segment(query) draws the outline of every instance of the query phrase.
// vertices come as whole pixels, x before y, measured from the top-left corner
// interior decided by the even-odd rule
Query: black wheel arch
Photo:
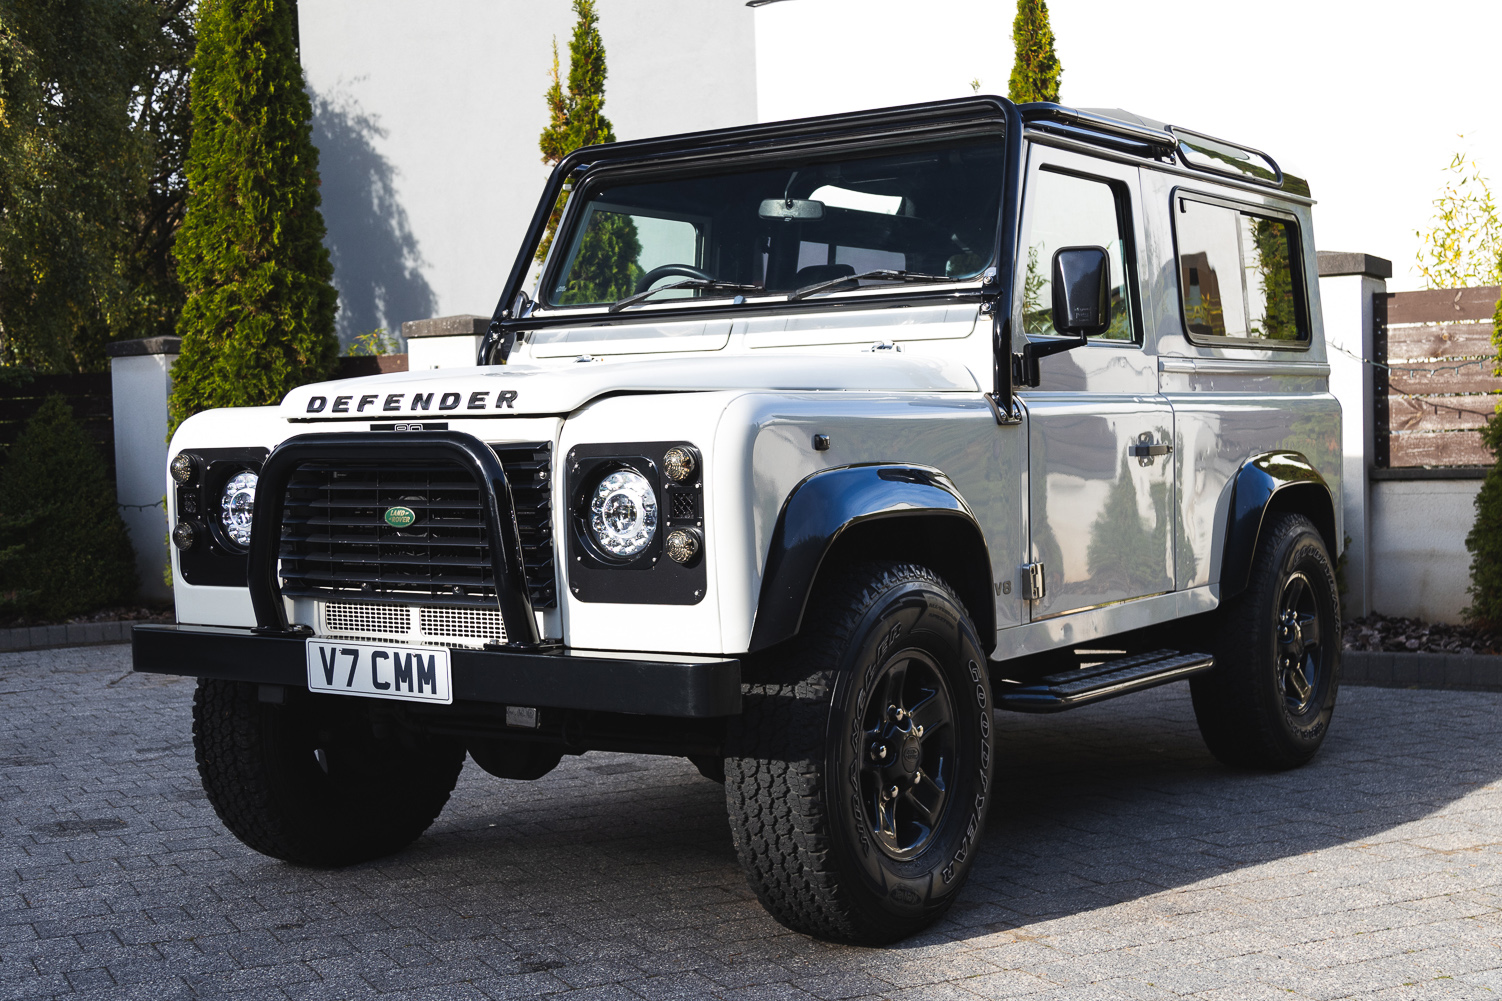
[[[1310,518],[1320,533],[1332,560],[1338,559],[1341,547],[1338,537],[1334,495],[1327,482],[1305,455],[1293,451],[1274,451],[1253,456],[1244,462],[1235,476],[1222,554],[1219,598],[1223,602],[1243,592],[1247,586],[1258,543],[1262,535],[1280,513],[1298,513]]]
[[[992,566],[984,535],[975,516],[951,480],[939,470],[917,464],[877,463],[824,469],[803,479],[786,498],[772,535],[752,631],[750,653],[764,649],[798,635],[811,596],[821,576],[851,560],[887,559],[922,564],[944,578],[962,599],[987,653],[994,649],[996,628]]]

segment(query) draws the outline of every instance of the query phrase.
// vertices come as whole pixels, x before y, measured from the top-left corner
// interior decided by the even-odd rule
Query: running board
[[[1087,668],[1064,671],[1027,683],[1004,681],[994,686],[994,693],[1000,708],[1021,712],[1042,713],[1058,712],[1171,682],[1208,670],[1214,666],[1214,656],[1202,653],[1182,653],[1167,649],[1110,660]]]

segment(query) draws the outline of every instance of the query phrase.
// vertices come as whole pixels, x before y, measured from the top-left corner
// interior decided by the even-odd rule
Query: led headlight
[[[588,525],[595,544],[607,555],[622,559],[630,559],[642,553],[651,543],[656,535],[658,520],[658,502],[651,483],[639,472],[629,468],[614,470],[603,478],[589,496]]]
[[[220,518],[226,536],[238,546],[248,547],[250,539],[258,474],[249,470],[234,475],[225,485],[220,502]]]

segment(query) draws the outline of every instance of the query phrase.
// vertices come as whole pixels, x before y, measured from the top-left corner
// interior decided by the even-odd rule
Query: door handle
[[[1163,443],[1141,443],[1130,445],[1128,451],[1131,457],[1144,458],[1168,455],[1174,450],[1171,444]]]

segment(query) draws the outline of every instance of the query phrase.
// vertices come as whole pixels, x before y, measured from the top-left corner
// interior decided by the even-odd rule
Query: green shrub
[[[131,601],[136,587],[135,557],[100,455],[85,435],[65,400],[56,394],[45,401],[20,435],[0,476],[0,611],[50,621]]]
[[[1502,628],[1502,414],[1493,413],[1488,419],[1482,434],[1484,443],[1497,459],[1488,471],[1475,501],[1477,517],[1464,543],[1471,556],[1469,593],[1473,603],[1462,612],[1466,620],[1474,625],[1491,630]],[[1502,351],[1502,300],[1494,312],[1493,346]],[[1502,366],[1497,366],[1494,373],[1502,376]]]
[[[187,162],[188,208],[174,250],[187,298],[177,328],[183,339],[174,372],[170,412],[172,428],[195,412],[213,407],[272,404],[296,386],[333,376],[338,352],[334,321],[337,301],[320,210],[318,152],[311,139],[311,108],[294,45],[295,6],[288,0],[206,0],[200,5],[192,92],[193,134]]]

